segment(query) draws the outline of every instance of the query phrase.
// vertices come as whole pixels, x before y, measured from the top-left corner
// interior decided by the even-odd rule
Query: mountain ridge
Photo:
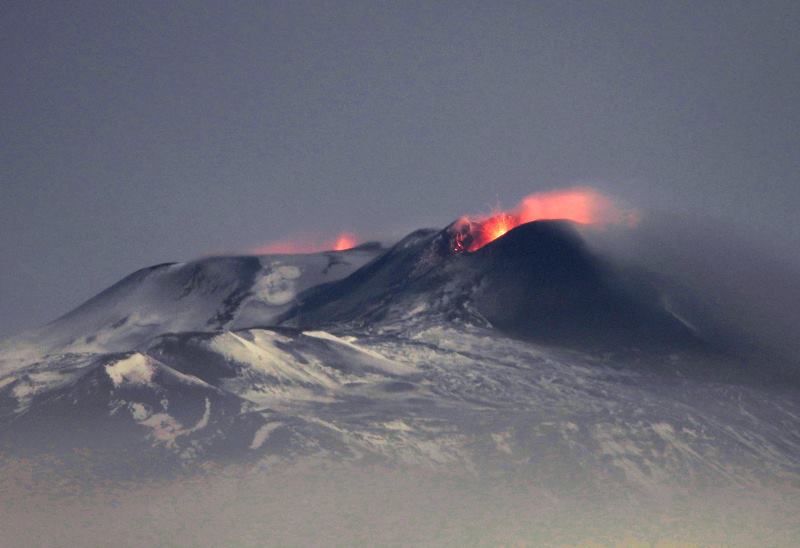
[[[761,383],[760,371],[709,344],[665,303],[662,280],[648,273],[617,266],[590,249],[572,223],[541,221],[519,226],[474,252],[461,252],[450,228],[414,231],[389,249],[372,247],[307,255],[216,258],[152,267],[130,275],[59,320],[0,347],[0,458],[46,454],[66,466],[125,476],[191,470],[234,462],[288,466],[301,459],[434,467],[453,466],[482,471],[513,470],[542,482],[590,485],[609,482],[636,489],[657,489],[666,482],[721,481],[749,485],[765,476],[800,479],[800,440],[795,433],[800,410],[796,384]]]

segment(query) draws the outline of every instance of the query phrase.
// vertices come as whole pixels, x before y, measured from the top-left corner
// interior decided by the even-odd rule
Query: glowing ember
[[[488,219],[481,227],[484,232],[491,241],[502,236],[517,225],[516,219],[510,215],[504,213],[500,213]]]
[[[306,236],[298,236],[270,243],[250,250],[250,253],[259,255],[264,254],[288,254],[311,253],[334,250],[335,251],[342,251],[351,249],[357,245],[357,240],[354,234],[348,233],[340,233],[335,240],[322,240]]]
[[[336,251],[342,251],[346,250],[351,249],[356,246],[356,241],[355,236],[349,233],[341,233],[332,248]]]
[[[581,224],[602,225],[619,224],[634,225],[639,221],[637,212],[623,210],[610,199],[595,190],[587,188],[575,188],[567,190],[532,194],[526,197],[513,209],[506,212],[494,212],[488,216],[476,217],[461,217],[451,228],[453,239],[452,247],[454,252],[475,251],[520,225],[537,220],[568,220]]]

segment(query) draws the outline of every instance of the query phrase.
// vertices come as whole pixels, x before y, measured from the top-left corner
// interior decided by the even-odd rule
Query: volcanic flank
[[[387,249],[371,243],[341,251],[205,258],[187,263],[161,265],[136,272],[57,321],[0,344],[0,455],[55,455],[74,471],[129,477],[234,462],[290,466],[299,459],[433,467],[462,465],[465,470],[516,472],[532,481],[580,488],[605,483],[647,489],[700,476],[708,481],[754,480],[756,475],[800,479],[800,446],[794,434],[800,409],[794,385],[756,384],[761,368],[739,367],[738,358],[719,352],[701,337],[703,324],[677,310],[674,288],[657,276],[611,262],[584,242],[584,226],[630,218],[583,193],[525,203],[509,212],[458,220],[444,229],[418,229]],[[565,211],[571,220],[550,220]]]
[[[531,340],[572,346],[620,348],[619,344],[680,345],[700,343],[697,335],[665,309],[655,279],[649,279],[645,273],[614,267],[591,252],[584,243],[571,221],[537,221],[520,225],[474,251],[461,247],[464,241],[461,220],[441,231],[420,231],[407,237],[374,262],[341,281],[311,289],[300,297],[301,304],[284,320],[287,324],[307,327],[351,323],[361,326],[413,321],[423,315],[433,315],[452,321],[491,325],[510,334]]]

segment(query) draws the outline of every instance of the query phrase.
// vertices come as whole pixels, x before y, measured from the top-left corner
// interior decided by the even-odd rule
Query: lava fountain
[[[637,212],[622,208],[609,198],[594,189],[581,187],[577,188],[530,194],[521,200],[517,206],[509,211],[496,211],[484,216],[463,216],[450,226],[454,252],[475,251],[493,241],[519,225],[538,220],[566,220],[585,225],[605,226],[610,225],[625,225],[632,226],[638,223],[639,216]]]

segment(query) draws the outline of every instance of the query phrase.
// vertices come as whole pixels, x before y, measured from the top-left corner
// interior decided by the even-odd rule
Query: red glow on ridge
[[[465,216],[455,222],[451,229],[453,233],[453,250],[457,252],[466,251],[475,251],[520,225],[538,220],[566,220],[585,225],[627,225],[632,226],[638,223],[638,213],[620,208],[609,198],[593,189],[585,187],[531,194],[522,199],[516,207],[509,211],[496,211],[487,216],[473,217]]]
[[[351,249],[356,246],[356,240],[355,236],[349,233],[341,233],[332,248],[336,251],[342,251],[346,250]]]
[[[357,245],[357,237],[351,233],[344,232],[340,234],[333,240],[323,240],[306,236],[296,236],[273,242],[251,249],[250,253],[258,255],[275,254],[295,254],[314,253],[326,251],[343,251],[351,249]]]

